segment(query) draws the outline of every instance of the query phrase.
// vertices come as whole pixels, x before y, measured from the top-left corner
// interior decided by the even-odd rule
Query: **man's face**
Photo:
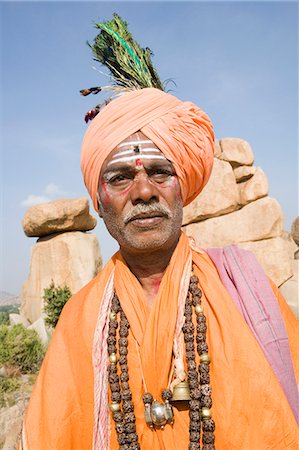
[[[172,164],[168,161],[156,146],[145,136],[140,131],[131,136],[116,147],[110,154],[105,161],[101,172],[98,193],[100,215],[104,220],[109,232],[118,242],[121,248],[131,251],[153,250],[166,248],[176,243],[179,237],[182,221],[183,209],[179,183]]]

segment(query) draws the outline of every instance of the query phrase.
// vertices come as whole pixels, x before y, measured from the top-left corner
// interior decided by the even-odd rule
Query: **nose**
[[[131,201],[133,205],[140,203],[148,203],[154,201],[158,201],[159,195],[157,188],[150,181],[147,174],[144,172],[140,172],[135,178],[134,183],[130,192],[131,196]]]

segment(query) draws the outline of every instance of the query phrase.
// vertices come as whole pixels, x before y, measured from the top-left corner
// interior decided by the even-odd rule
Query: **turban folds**
[[[92,121],[84,137],[82,145],[81,166],[85,184],[92,199],[95,209],[98,210],[97,193],[101,169],[105,160],[112,150],[124,140],[139,130],[153,142],[173,165],[179,180],[183,202],[184,206],[190,203],[200,192],[208,181],[211,172],[213,161],[213,128],[210,120],[204,112],[191,102],[183,102],[171,95],[155,88],[145,88],[127,93],[110,102]]]

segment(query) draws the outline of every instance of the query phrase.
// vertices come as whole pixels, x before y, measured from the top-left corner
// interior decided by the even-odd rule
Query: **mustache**
[[[170,209],[163,205],[159,203],[155,203],[147,204],[140,203],[135,206],[125,215],[124,219],[124,223],[126,224],[132,220],[133,220],[140,214],[155,213],[159,213],[163,215],[169,219],[171,218],[171,213]]]

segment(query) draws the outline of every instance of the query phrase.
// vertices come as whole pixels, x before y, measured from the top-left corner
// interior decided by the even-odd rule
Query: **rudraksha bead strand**
[[[121,373],[121,391],[122,407],[124,414],[124,433],[126,436],[126,442],[130,447],[134,444],[138,444],[138,437],[136,431],[136,423],[134,411],[134,405],[132,401],[132,395],[129,384],[129,378],[127,358],[128,350],[128,337],[130,325],[122,309],[120,307],[120,325],[118,345],[119,345],[119,361]]]
[[[192,298],[189,291],[186,299],[184,312],[185,320],[183,327],[184,338],[186,349],[187,371],[188,381],[190,392],[190,397],[191,399],[189,403],[190,410],[189,411],[190,422],[189,429],[189,445],[188,450],[200,450],[200,433],[201,425],[200,408],[199,395],[200,397],[198,374],[196,369],[195,354],[195,347],[194,343],[195,339],[194,330],[194,326],[192,320]]]
[[[198,285],[199,279],[194,275],[192,275],[190,281],[190,292],[192,296],[192,303],[195,309],[197,326],[196,325],[197,335],[196,333],[197,350],[200,361],[199,367],[200,381],[200,397],[202,428],[203,429],[202,438],[202,450],[214,450],[215,437],[214,436],[215,424],[211,416],[210,408],[212,407],[212,402],[210,380],[210,357],[208,353],[208,346],[206,339],[207,326],[203,308],[201,302],[202,293]]]

